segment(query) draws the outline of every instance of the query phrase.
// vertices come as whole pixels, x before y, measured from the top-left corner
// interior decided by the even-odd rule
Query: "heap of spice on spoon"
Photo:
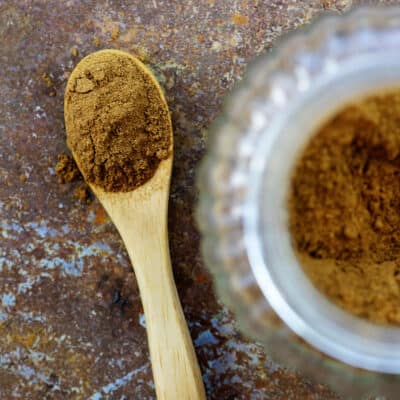
[[[102,50],[86,57],[76,66],[67,83],[64,102],[65,121],[67,134],[67,143],[84,178],[109,215],[123,239],[133,266],[140,291],[146,319],[147,333],[157,396],[159,400],[189,400],[206,399],[199,367],[174,282],[169,252],[167,222],[169,189],[173,155],[173,134],[169,110],[161,89],[150,70],[130,54],[116,50]]]

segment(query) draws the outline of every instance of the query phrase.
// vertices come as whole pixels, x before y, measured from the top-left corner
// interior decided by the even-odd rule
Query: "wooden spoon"
[[[96,185],[89,185],[109,215],[119,232],[125,244],[134,269],[140,292],[145,314],[149,347],[157,396],[159,400],[194,400],[206,398],[201,374],[174,281],[169,252],[167,222],[168,203],[170,180],[173,158],[172,148],[169,159],[161,161],[153,177],[143,185],[130,192],[106,192]],[[130,54],[115,50],[104,50],[112,54],[127,57],[145,72],[151,79],[158,91],[162,100],[166,103],[162,90],[150,70]],[[169,122],[164,129],[173,137],[172,125],[169,117]],[[73,70],[67,86],[73,81],[74,72]],[[79,168],[79,158],[74,154],[75,160]],[[64,106],[65,116],[69,112]]]

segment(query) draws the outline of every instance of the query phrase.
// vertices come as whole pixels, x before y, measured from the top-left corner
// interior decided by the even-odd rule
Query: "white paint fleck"
[[[24,321],[33,322],[45,322],[46,320],[43,316],[39,315],[35,315],[31,312],[26,312],[18,311],[17,313]]]
[[[8,259],[4,257],[0,257],[0,271],[2,271],[4,266],[4,268],[7,267],[7,269],[11,270],[13,263]]]
[[[211,50],[218,52],[222,49],[222,44],[220,42],[216,41],[214,41],[211,46]]]
[[[47,116],[46,112],[44,110],[41,106],[37,105],[34,110],[35,112],[35,117],[38,119],[45,119]]]
[[[87,220],[89,221],[87,222],[92,222],[94,221],[96,217],[96,213],[92,210],[90,210],[88,214]]]
[[[98,391],[93,394],[88,400],[97,400],[102,399],[104,393],[105,394],[107,395],[119,389],[128,383],[135,376],[140,373],[144,371],[149,367],[149,363],[146,363],[145,365],[128,373],[122,377],[115,380],[115,381],[104,386]]]
[[[139,324],[144,328],[146,328],[146,323],[145,316],[142,312],[140,315],[139,313]]]
[[[27,252],[31,252],[35,249],[35,245],[31,242],[32,243],[28,243],[26,246],[26,250]]]

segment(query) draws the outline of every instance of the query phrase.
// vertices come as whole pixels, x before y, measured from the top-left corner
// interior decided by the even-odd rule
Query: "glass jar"
[[[348,102],[386,88],[400,87],[400,8],[362,8],[343,16],[328,16],[283,40],[273,52],[264,54],[249,69],[246,76],[226,101],[223,113],[210,132],[208,151],[199,174],[200,202],[197,217],[203,237],[202,245],[205,261],[214,275],[219,295],[235,312],[242,330],[263,343],[269,353],[286,365],[329,385],[335,390],[347,396],[378,395],[397,396],[400,380],[394,375],[400,373],[400,328],[376,325],[348,314],[331,303],[310,283],[295,257],[288,228],[287,195],[294,162],[310,136],[325,120]]]

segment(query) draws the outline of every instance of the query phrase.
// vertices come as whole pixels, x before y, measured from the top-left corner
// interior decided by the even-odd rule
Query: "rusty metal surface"
[[[0,212],[1,234],[0,257],[0,399],[155,399],[145,332],[145,323],[136,281],[120,238],[97,201],[84,205],[72,197],[75,184],[59,185],[53,172],[57,154],[65,149],[63,115],[63,92],[68,75],[81,57],[100,48],[119,48],[137,54],[152,67],[165,90],[172,114],[175,132],[175,163],[171,193],[169,222],[172,259],[178,288],[199,358],[209,399],[336,399],[333,394],[318,384],[312,384],[274,364],[257,344],[248,341],[239,335],[231,315],[214,297],[212,285],[199,254],[199,235],[192,218],[197,195],[194,183],[196,167],[204,151],[208,126],[218,113],[224,96],[245,71],[247,63],[283,33],[309,21],[325,10],[345,11],[352,1],[240,0],[232,1],[212,0],[56,1],[2,0],[0,4]]]

